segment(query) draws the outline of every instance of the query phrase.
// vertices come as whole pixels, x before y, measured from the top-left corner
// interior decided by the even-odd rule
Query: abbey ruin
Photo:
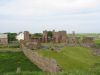
[[[94,45],[94,37],[90,37],[86,36],[88,37],[83,37],[81,38],[77,36],[76,35],[74,31],[73,30],[72,34],[67,34],[67,32],[65,31],[60,31],[56,32],[55,30],[51,31],[51,35],[53,36],[49,36],[48,32],[49,33],[50,32],[46,30],[44,31],[43,32],[41,37],[35,37],[31,38],[31,34],[27,31],[24,32],[24,41],[28,42],[29,45],[30,43],[30,47],[34,46],[35,47],[40,47],[38,46],[42,43],[55,43],[53,44],[58,43],[65,43],[67,47],[68,46],[77,46],[78,45],[83,46],[90,47]]]

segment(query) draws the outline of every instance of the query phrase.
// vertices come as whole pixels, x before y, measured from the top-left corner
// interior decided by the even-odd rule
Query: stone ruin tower
[[[24,41],[29,41],[30,39],[30,35],[28,31],[24,31]]]
[[[43,30],[43,34],[42,41],[46,43],[48,42],[48,31],[46,29],[44,32]]]
[[[28,31],[24,31],[23,35],[24,33],[24,40],[20,40],[20,48],[22,48],[22,44],[25,44],[30,41],[30,36]]]
[[[62,43],[66,42],[67,38],[67,36],[66,31],[59,31],[57,32],[53,31],[53,35],[52,39],[53,37],[53,42],[56,43]]]
[[[46,30],[44,31],[43,32],[42,42],[46,42],[45,43],[49,42],[50,39],[52,39],[52,42],[57,43],[65,43],[67,39],[67,35],[66,31],[61,31],[55,32],[55,30],[52,31],[52,37],[50,37],[52,38],[48,37],[48,31]]]
[[[53,32],[53,42],[56,43],[60,43],[60,36],[58,32]]]

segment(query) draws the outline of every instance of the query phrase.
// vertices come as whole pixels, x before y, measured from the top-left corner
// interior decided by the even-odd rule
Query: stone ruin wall
[[[53,35],[53,42],[56,43],[60,43],[60,36],[58,32],[54,32]]]
[[[0,38],[0,45],[7,45],[8,43],[8,39],[6,38]]]
[[[48,41],[48,32],[46,30],[44,31],[43,32],[42,42],[43,42],[47,43]]]
[[[59,32],[52,31],[53,36],[52,37],[52,42],[55,43],[66,43],[68,45],[75,46],[80,45],[86,47],[88,47],[94,45],[93,39],[94,40],[92,37],[83,37],[82,41],[80,38],[81,37],[76,37],[76,35],[74,31],[73,31],[71,36],[68,36],[66,32],[67,31],[57,31]],[[46,43],[50,42],[48,40],[48,31],[46,30],[44,31],[43,32],[43,38],[42,36],[40,40],[40,38],[36,38],[32,40],[29,35],[29,32],[27,31],[24,32],[24,41],[28,42],[29,41],[33,42],[34,43],[39,42],[37,41],[42,41],[40,42],[39,43],[43,42]]]
[[[66,31],[57,31],[59,32],[52,31],[52,35],[53,35],[51,39],[52,39],[52,42],[57,43],[62,43],[66,42],[67,36]],[[42,38],[43,42],[47,43],[47,41],[48,43],[50,38],[48,36],[48,31],[44,30],[46,31],[43,31],[43,37]]]
[[[54,59],[50,59],[45,57],[40,56],[37,52],[33,52],[32,50],[28,49],[22,44],[21,43],[21,47],[23,52],[28,59],[33,63],[39,67],[39,68],[45,72],[52,73],[57,73],[61,70],[60,69],[57,64],[55,60]]]
[[[67,38],[67,34],[66,31],[59,31],[61,38],[61,42],[66,42]]]
[[[29,41],[30,39],[30,35],[29,37],[30,33],[28,31],[24,31],[24,39],[25,41]]]
[[[56,32],[53,31],[53,42],[56,43],[62,43],[66,42],[67,38],[67,36],[66,31],[62,31]]]
[[[82,42],[82,46],[87,47],[91,47],[95,45],[94,40],[94,38],[92,37],[83,37]]]
[[[92,37],[83,37],[81,40],[78,36],[77,38],[76,35],[74,31],[73,31],[71,36],[67,36],[67,35],[66,31],[59,31],[57,32],[53,31],[52,34],[53,32],[52,41],[54,43],[65,43],[70,46],[75,46],[79,45],[85,47],[90,47],[94,45],[94,41],[93,43],[94,38]],[[48,31],[44,30],[46,31],[43,31],[43,37],[40,38],[42,39],[38,38],[34,38],[33,41],[30,37],[30,35],[28,31],[25,31],[24,34],[24,41],[29,42],[30,41],[34,43],[39,43],[44,42],[45,43],[49,42],[48,39]],[[42,42],[37,42],[39,41],[41,41]],[[37,40],[38,40],[38,41],[37,41]]]

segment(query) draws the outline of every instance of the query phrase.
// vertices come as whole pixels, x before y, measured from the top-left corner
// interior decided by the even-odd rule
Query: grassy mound
[[[100,39],[96,40],[95,39],[95,43],[100,44]]]
[[[61,52],[58,53],[54,51],[48,50],[43,50],[45,51],[42,50],[38,51],[40,54],[47,57],[56,59],[57,63],[61,66],[64,71],[68,71],[81,70],[87,70],[93,65],[96,63],[99,63],[100,61],[100,57],[94,56],[93,56],[91,51],[93,50],[91,50],[86,48],[80,47],[66,47],[62,49]]]

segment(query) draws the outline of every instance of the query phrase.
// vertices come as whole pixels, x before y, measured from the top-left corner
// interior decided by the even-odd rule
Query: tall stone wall
[[[6,38],[0,38],[0,45],[7,45],[8,43],[8,39]]]
[[[47,43],[48,41],[48,33],[45,29],[45,31],[43,31],[43,34],[42,41]]]
[[[53,35],[53,42],[56,43],[60,43],[60,37],[59,32],[54,32]]]
[[[62,43],[66,42],[67,38],[67,36],[66,31],[60,31],[58,32],[53,32],[53,42],[58,43]]]
[[[28,31],[24,31],[24,39],[25,41],[29,41],[30,39],[29,32]]]
[[[67,34],[66,31],[59,31],[61,38],[61,42],[66,42],[67,38]]]
[[[50,59],[45,57],[40,56],[37,52],[33,52],[32,50],[28,49],[22,44],[21,43],[22,47],[21,45],[22,49],[22,50],[27,58],[41,69],[45,72],[52,73],[56,73],[60,71],[60,69],[57,64],[55,60],[54,59]]]

